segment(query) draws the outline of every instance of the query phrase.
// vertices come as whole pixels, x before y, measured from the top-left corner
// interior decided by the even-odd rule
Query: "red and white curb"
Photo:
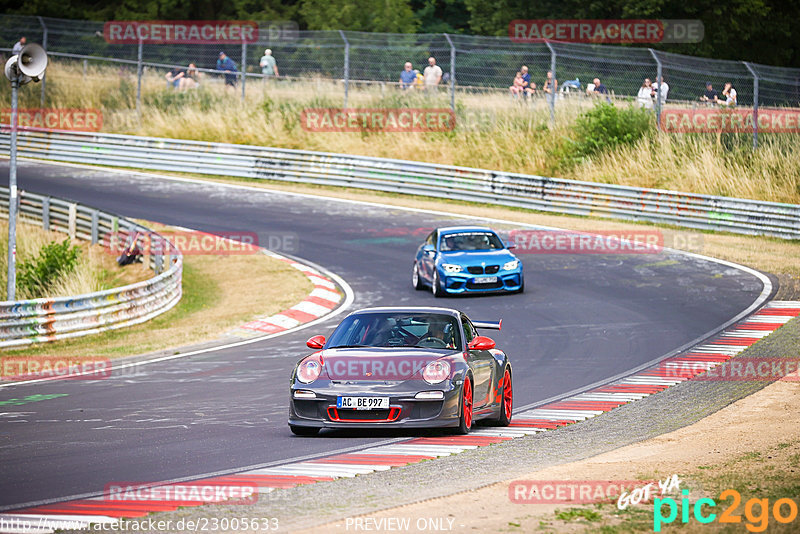
[[[268,317],[256,319],[238,327],[232,334],[240,336],[271,334],[285,331],[306,323],[319,319],[330,313],[339,306],[343,296],[337,289],[337,285],[327,276],[318,270],[312,267],[273,252],[264,250],[264,253],[277,260],[285,263],[301,272],[310,280],[314,287],[310,294],[302,301],[288,309]]]
[[[251,486],[257,488],[259,493],[268,493],[277,489],[361,475],[458,453],[579,422],[676,385],[728,360],[800,315],[800,301],[772,301],[755,313],[723,331],[711,340],[649,368],[609,384],[515,415],[509,426],[500,428],[480,427],[465,436],[420,437],[347,453],[173,485]],[[111,523],[121,518],[139,518],[152,512],[171,511],[181,507],[203,505],[198,501],[111,501],[98,497],[33,507],[0,514],[0,524],[10,525],[12,520],[25,521],[34,526],[26,530],[2,530],[2,532],[52,532],[57,528],[81,528],[75,524]],[[663,369],[664,363],[692,364],[682,376],[668,375]],[[310,276],[318,276],[313,269],[302,266]],[[330,289],[325,283],[319,289]]]

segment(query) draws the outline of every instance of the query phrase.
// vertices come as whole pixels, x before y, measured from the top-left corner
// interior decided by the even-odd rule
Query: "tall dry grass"
[[[795,203],[800,203],[800,142],[794,134],[762,135],[759,150],[751,150],[749,135],[718,136],[711,134],[674,135],[657,131],[636,143],[568,165],[563,162],[563,149],[575,135],[574,121],[593,104],[582,97],[558,102],[555,125],[550,125],[549,109],[542,98],[529,103],[515,102],[504,92],[457,94],[457,118],[459,125],[453,132],[405,133],[329,133],[304,131],[298,120],[303,109],[313,107],[341,107],[343,98],[343,83],[319,78],[302,81],[273,80],[266,84],[258,80],[247,80],[247,98],[241,102],[239,89],[225,89],[219,80],[206,76],[197,90],[178,92],[167,87],[161,71],[150,70],[143,79],[141,117],[135,111],[136,79],[133,69],[113,66],[90,66],[85,76],[81,65],[54,61],[48,68],[48,107],[83,107],[103,110],[103,131],[130,134],[283,147],[427,161],[627,185]],[[432,98],[425,95],[400,93],[394,84],[354,86],[349,91],[348,107],[449,107],[449,96],[443,92]],[[22,105],[38,107],[39,89],[32,84],[23,89]],[[0,93],[8,94],[7,85],[0,84]]]
[[[77,245],[82,250],[75,270],[60,277],[50,288],[46,296],[51,298],[76,295],[113,288],[146,279],[152,274],[140,263],[121,268],[116,264],[114,256],[106,249],[99,245],[92,246],[86,242],[74,241],[72,245]],[[45,231],[36,226],[19,222],[17,226],[17,269],[24,262],[36,257],[43,246],[54,241],[60,242],[68,238],[64,234]],[[8,223],[3,219],[0,223],[0,288],[4,295],[7,282],[8,258]],[[19,300],[40,297],[28,293],[24,288],[17,286],[16,297]]]

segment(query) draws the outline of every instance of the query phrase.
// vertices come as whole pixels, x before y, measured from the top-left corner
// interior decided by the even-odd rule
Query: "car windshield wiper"
[[[345,348],[363,348],[368,347],[372,348],[373,346],[369,345],[357,344],[351,344],[347,345],[341,345],[330,347],[328,347],[332,349]]]

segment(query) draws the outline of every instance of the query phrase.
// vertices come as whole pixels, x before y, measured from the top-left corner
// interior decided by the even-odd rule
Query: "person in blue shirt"
[[[404,65],[404,69],[401,72],[399,81],[401,89],[406,90],[412,88],[416,80],[417,74],[412,68],[412,63],[407,61]]]
[[[237,66],[222,50],[219,54],[219,58],[216,63],[216,70],[225,72],[225,85],[228,86],[235,87],[237,76],[231,73],[237,73]]]
[[[534,93],[536,88],[536,84],[531,82],[531,77],[527,66],[523,65],[521,68],[522,78],[523,82],[522,87],[522,92],[523,96],[529,96]]]

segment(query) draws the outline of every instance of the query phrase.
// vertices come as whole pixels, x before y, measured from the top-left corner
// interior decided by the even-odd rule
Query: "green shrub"
[[[80,250],[78,246],[71,246],[68,238],[60,243],[54,242],[44,245],[35,258],[21,262],[18,269],[17,286],[33,298],[38,298],[46,296],[47,291],[58,277],[71,273],[75,270],[80,256]]]

